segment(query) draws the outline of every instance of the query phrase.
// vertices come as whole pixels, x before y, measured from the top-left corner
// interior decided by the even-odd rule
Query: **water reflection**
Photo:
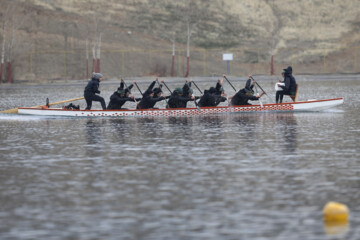
[[[283,148],[284,146],[284,151],[289,153],[293,153],[296,151],[297,147],[297,124],[296,117],[291,113],[287,114],[276,114],[276,122],[279,126],[279,129],[281,129],[283,136],[284,141]]]
[[[142,140],[142,142],[152,142],[161,139],[169,139],[168,134],[170,134],[173,130],[168,128],[166,124],[165,125],[166,119],[167,118],[147,117],[145,118],[137,118],[136,121],[135,127],[138,135]],[[164,143],[164,141],[161,142]]]
[[[180,136],[184,136],[181,138],[188,140],[192,140],[193,138],[193,134],[195,134],[194,130],[193,125],[194,118],[188,117],[169,117],[168,120],[168,128],[169,126],[168,134],[168,138],[173,139],[177,139],[179,135]]]
[[[321,98],[337,96],[342,91],[345,95],[344,112],[277,114],[258,113],[166,118],[127,118],[85,119],[18,116],[0,120],[0,195],[5,205],[0,210],[0,239],[48,239],[54,236],[64,239],[225,239],[338,239],[355,238],[359,235],[356,228],[360,223],[356,210],[359,197],[359,128],[360,124],[359,115],[355,110],[360,101],[356,93],[360,91],[359,82],[347,81],[335,88],[321,81],[320,91],[310,81],[301,85],[303,99],[310,98],[321,92]],[[319,211],[325,202],[338,199],[348,204],[350,209],[354,208],[350,226],[323,226]],[[35,100],[51,94],[58,95],[58,86],[39,94],[37,89],[23,89],[21,95],[4,92],[4,98],[18,100],[17,106],[28,100],[29,91],[34,91],[34,103],[29,105],[38,105]],[[79,90],[75,88],[67,94],[77,95]],[[111,86],[109,96],[114,91]]]
[[[206,115],[202,116],[199,116],[199,120],[207,125],[215,126],[216,127],[220,127],[227,115]]]
[[[125,119],[121,118],[112,118],[110,119],[109,120],[109,125],[108,130],[111,134],[113,138],[112,137],[112,142],[116,143],[117,144],[124,144],[127,142],[127,138],[131,136],[131,130]]]
[[[187,125],[192,124],[192,119],[194,118],[188,117],[169,117],[168,119],[168,123],[171,125]]]
[[[90,156],[99,156],[101,155],[102,145],[103,144],[102,137],[101,126],[101,122],[95,119],[90,119],[86,121],[85,130],[86,130],[86,134],[87,144],[85,145],[87,154]]]
[[[260,116],[257,114],[246,114],[248,113],[244,114],[232,115],[232,121],[237,124],[237,126],[239,130],[239,134],[243,140],[247,141],[252,142],[256,140],[256,129],[260,122]]]
[[[326,235],[340,238],[344,238],[349,231],[349,225],[346,221],[345,223],[339,222],[341,223],[334,222],[336,223],[328,222],[324,222],[324,230],[326,234]]]

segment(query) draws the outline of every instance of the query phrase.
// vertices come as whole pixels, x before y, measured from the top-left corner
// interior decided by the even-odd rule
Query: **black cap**
[[[163,91],[159,88],[154,88],[153,90],[154,94],[158,94],[159,93]]]

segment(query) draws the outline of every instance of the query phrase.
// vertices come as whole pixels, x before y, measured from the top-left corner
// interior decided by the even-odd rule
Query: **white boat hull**
[[[263,104],[263,106],[257,105],[235,106],[230,107],[224,106],[213,107],[191,108],[167,109],[158,109],[130,110],[126,109],[114,110],[78,110],[54,108],[18,108],[18,114],[53,116],[89,117],[127,117],[170,116],[182,116],[205,115],[214,114],[233,113],[256,112],[299,112],[320,111],[341,105],[344,103],[344,98],[334,98],[336,99],[312,100],[301,102],[294,102],[275,104]]]

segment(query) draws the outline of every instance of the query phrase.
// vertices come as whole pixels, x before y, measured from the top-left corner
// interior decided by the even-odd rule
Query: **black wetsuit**
[[[86,110],[90,110],[92,106],[92,101],[96,101],[100,102],[103,109],[106,109],[105,99],[100,96],[96,95],[96,93],[100,94],[100,91],[98,90],[99,86],[99,80],[94,78],[90,80],[84,90],[84,95],[87,105]]]
[[[111,95],[109,104],[107,108],[108,109],[121,109],[124,104],[128,101],[135,102],[135,100],[133,98],[127,97],[121,97],[119,93],[116,91]],[[142,99],[140,98],[136,98],[136,101],[139,101]]]
[[[133,101],[131,102],[139,101],[142,99],[140,98],[136,98],[135,100],[132,98],[123,96],[123,97],[116,91],[111,95],[109,104],[108,105],[107,109],[121,109],[123,105],[124,105],[126,101]],[[127,94],[125,93],[130,92],[133,87],[133,84],[131,84],[124,90],[124,94]],[[123,90],[124,88],[124,82],[121,82],[119,87],[118,90]]]
[[[246,94],[245,88],[243,89],[242,89],[235,94],[231,100],[231,104],[232,106],[245,105],[251,105],[251,104],[247,102],[250,100],[255,101],[253,100],[258,100],[259,98],[255,96],[247,95]]]
[[[192,101],[194,100],[190,97],[189,96],[191,84],[191,82],[188,83],[185,83],[182,89],[182,95],[178,95],[180,94],[175,90],[171,95],[168,101],[168,107],[171,108],[186,108],[187,106],[187,102]],[[194,98],[196,99],[200,98],[198,97]]]
[[[284,74],[284,80],[285,86],[279,86],[284,90],[280,91],[277,91],[276,94],[276,102],[277,104],[280,100],[280,103],[282,103],[284,94],[285,95],[295,95],[296,93],[296,81],[292,74],[292,68],[290,67],[286,68],[288,69],[284,69],[285,73]]]
[[[207,107],[216,106],[216,100],[217,98],[213,91],[209,90],[205,90],[204,93],[205,94],[201,97],[199,102],[198,103],[199,107]]]
[[[149,86],[147,90],[143,93],[143,97],[137,107],[137,109],[149,109],[153,108],[155,104],[159,101],[161,101],[165,99],[164,97],[150,97],[149,94],[153,93],[153,88],[156,82],[157,81],[153,81]],[[162,87],[160,84],[160,88]]]
[[[157,97],[159,98],[152,97],[148,95],[146,96],[144,96],[141,100],[138,106],[137,105],[137,109],[148,109],[153,108],[155,104],[159,101],[161,101],[165,99],[164,97]]]
[[[215,88],[215,91],[216,89],[215,95],[221,95],[222,93],[222,88],[221,90],[222,86],[218,81]]]
[[[173,93],[170,98],[168,102],[169,109],[170,108],[186,108],[187,106],[187,102],[192,101],[194,100],[191,97],[179,96],[177,92],[173,92]]]
[[[227,98],[220,95],[215,95],[215,105],[216,107],[219,103],[220,105],[220,102],[224,102],[228,99]]]
[[[221,96],[223,90],[222,89],[221,90],[222,86],[219,82],[217,82],[216,87],[212,87],[208,90],[206,90],[205,89],[204,94],[200,99],[200,100],[198,104],[199,107],[207,107],[216,106],[221,102],[223,102],[227,100],[226,97]]]

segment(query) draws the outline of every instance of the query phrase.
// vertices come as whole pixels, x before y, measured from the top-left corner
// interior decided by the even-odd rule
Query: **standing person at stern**
[[[92,79],[90,80],[84,90],[84,97],[86,101],[87,105],[86,110],[90,110],[92,106],[92,101],[96,101],[100,102],[103,110],[107,109],[106,108],[105,99],[98,95],[96,95],[96,93],[100,94],[99,88],[99,84],[103,79],[103,75],[100,73],[93,73]]]

